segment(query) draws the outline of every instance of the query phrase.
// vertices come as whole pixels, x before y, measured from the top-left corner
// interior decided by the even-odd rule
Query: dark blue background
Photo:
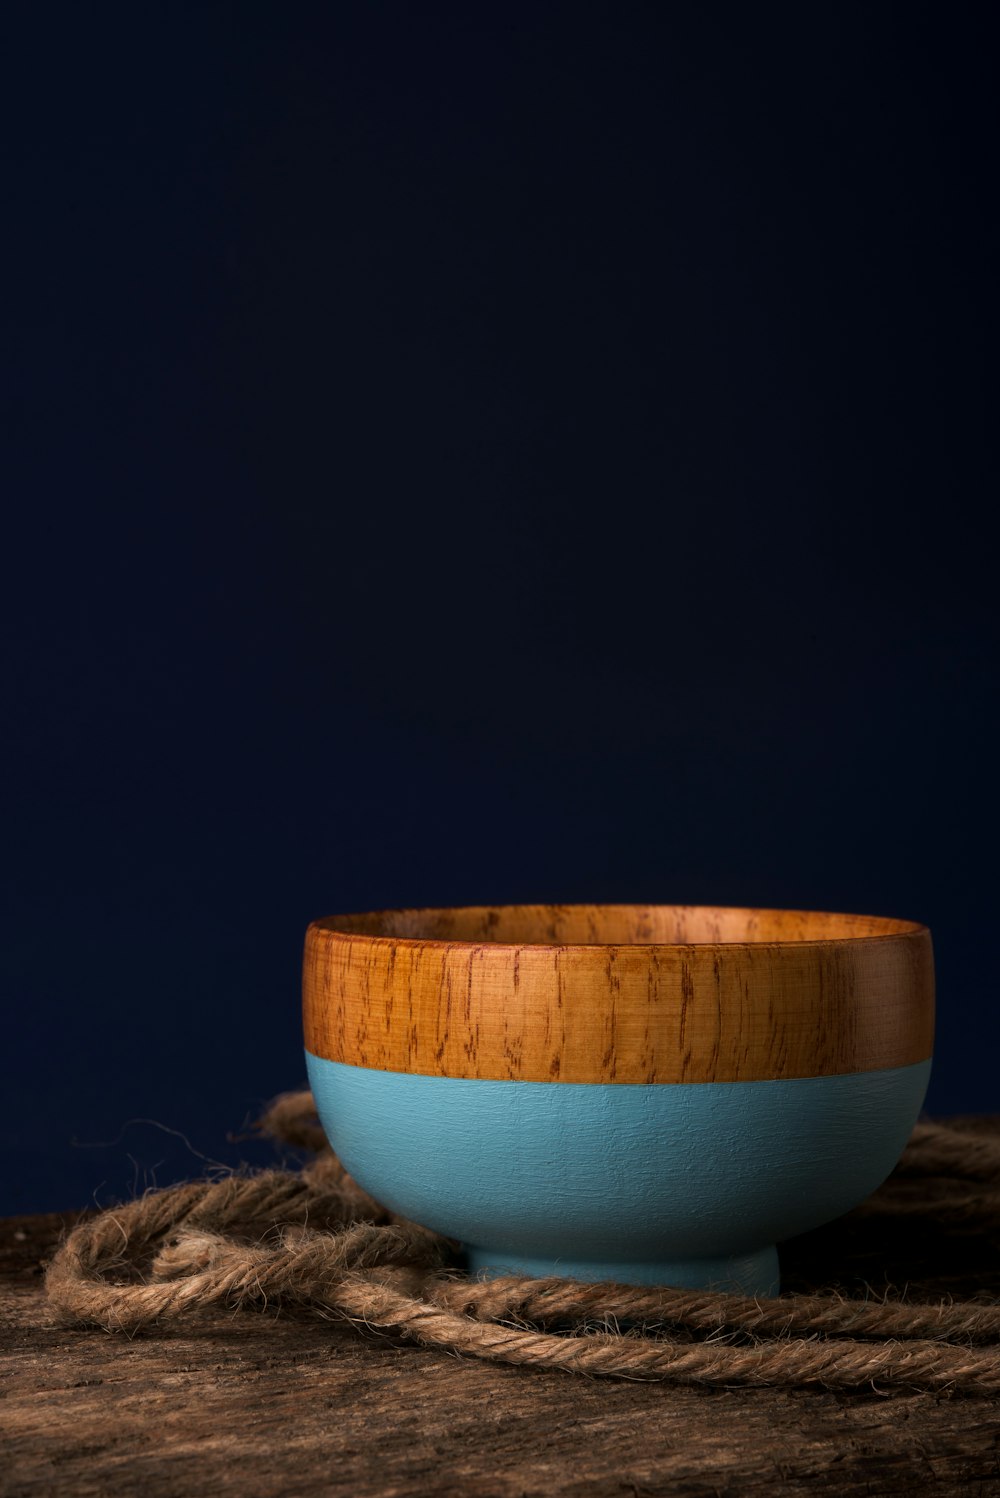
[[[996,496],[995,52],[984,8],[540,4],[38,6],[4,16],[7,453],[5,877],[4,1210],[59,1208],[108,1197],[255,1151],[226,1139],[274,1093],[302,1082],[298,981],[304,925],[320,913],[401,904],[557,899],[721,902],[846,909],[924,919],[936,936],[940,1001],[938,1061],[928,1105],[938,1113],[999,1109],[997,992],[987,965],[996,908],[996,570],[982,512]]]

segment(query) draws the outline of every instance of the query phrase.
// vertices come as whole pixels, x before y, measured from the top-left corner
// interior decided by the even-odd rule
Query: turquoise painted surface
[[[734,1083],[619,1085],[464,1080],[370,1070],[322,1060],[307,1053],[309,1079],[325,1131],[349,1172],[386,1207],[466,1244],[470,1268],[479,1272],[560,1273],[583,1279],[612,1278],[627,1282],[719,1286],[763,1295],[777,1290],[776,1242],[829,1221],[859,1203],[886,1178],[900,1156],[924,1099],[932,1063],[842,1076]]]

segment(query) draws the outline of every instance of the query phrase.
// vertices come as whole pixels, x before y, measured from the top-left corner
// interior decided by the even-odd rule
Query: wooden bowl
[[[325,918],[308,927],[304,971],[304,1017],[308,1073],[324,1129],[349,1172],[385,1206],[463,1243],[471,1272],[540,1274],[775,1293],[779,1284],[776,1242],[829,1221],[863,1200],[892,1170],[918,1116],[928,1082],[933,1039],[934,980],[930,932],[917,923],[868,916],[731,908],[622,905],[485,907],[389,911]]]

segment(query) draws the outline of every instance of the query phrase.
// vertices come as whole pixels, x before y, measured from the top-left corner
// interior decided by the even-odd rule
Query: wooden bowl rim
[[[860,944],[881,944],[927,936],[931,933],[924,923],[899,918],[838,911],[820,911],[786,907],[752,907],[716,905],[642,904],[637,901],[564,904],[508,904],[422,907],[397,907],[317,917],[307,927],[307,936],[410,948],[504,952],[527,951],[583,951],[650,952],[704,950],[727,952],[761,951],[765,949],[856,947]],[[418,917],[493,911],[541,910],[562,911],[595,909],[609,910],[662,910],[764,917],[786,915],[846,922],[865,921],[881,922],[892,929],[879,932],[851,933],[820,937],[676,942],[621,942],[495,941],[485,937],[466,939],[456,937],[406,936],[352,929],[349,923],[391,916]]]

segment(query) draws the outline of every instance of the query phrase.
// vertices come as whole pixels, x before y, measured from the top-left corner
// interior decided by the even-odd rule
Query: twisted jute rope
[[[280,1097],[258,1125],[266,1134],[318,1154],[304,1169],[228,1175],[167,1187],[79,1222],[51,1260],[45,1280],[50,1304],[65,1319],[131,1335],[161,1329],[208,1308],[251,1309],[297,1307],[317,1316],[399,1335],[428,1347],[496,1362],[618,1378],[721,1385],[944,1390],[1000,1394],[1000,1304],[980,1299],[931,1303],[794,1293],[768,1299],[670,1289],[511,1277],[471,1282],[455,1268],[454,1244],[385,1211],[349,1177],[323,1140],[309,1092]],[[918,1124],[893,1180],[912,1183],[916,1194],[865,1209],[928,1222],[929,1182],[947,1177],[945,1215],[971,1233],[1000,1237],[1000,1141],[938,1124]]]

